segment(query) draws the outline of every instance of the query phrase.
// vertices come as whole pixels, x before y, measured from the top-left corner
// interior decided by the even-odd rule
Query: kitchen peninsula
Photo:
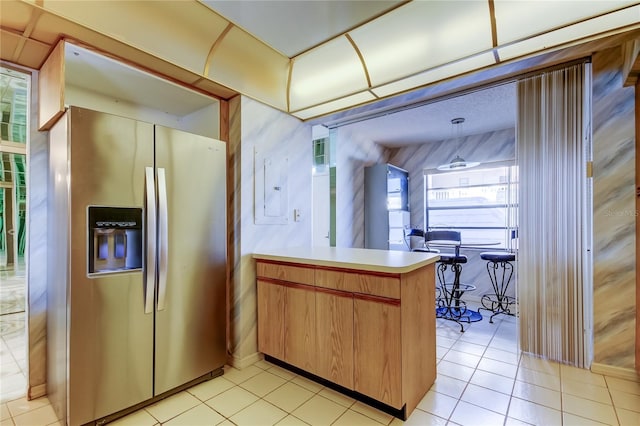
[[[432,385],[436,374],[435,351],[435,283],[434,264],[439,258],[438,254],[380,250],[318,247],[271,250],[253,254],[256,261],[258,320],[258,349],[270,360],[280,361],[287,367],[310,373],[311,377],[404,419],[408,417]]]

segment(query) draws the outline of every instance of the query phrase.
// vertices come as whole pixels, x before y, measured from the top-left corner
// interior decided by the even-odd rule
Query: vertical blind
[[[518,272],[518,290],[521,350],[545,358],[582,367],[588,367],[590,363],[591,276],[590,271],[590,205],[586,162],[590,159],[590,152],[588,125],[589,120],[588,65],[583,63],[538,75],[518,81],[517,161],[520,168]]]

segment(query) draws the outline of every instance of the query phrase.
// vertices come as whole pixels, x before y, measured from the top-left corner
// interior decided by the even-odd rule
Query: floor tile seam
[[[600,421],[593,418],[587,417],[585,417],[579,414],[568,411],[565,410],[564,404],[564,400],[561,400],[561,406],[562,410],[560,411],[564,414],[565,413],[569,414],[590,420],[595,422],[605,424],[609,424]],[[613,410],[616,420],[616,426],[621,424],[620,423],[620,419],[619,421],[617,410],[616,412],[615,407],[611,406]]]
[[[230,418],[231,417],[236,414],[243,410],[254,403],[259,400],[255,401],[235,412],[228,416],[228,417],[217,410],[206,402],[200,403],[205,405],[223,417],[227,420],[231,421]],[[159,422],[163,424],[167,422]],[[194,408],[196,407],[191,407]]]
[[[615,404],[614,404],[612,396],[607,388],[607,393],[609,396],[610,403],[606,403],[598,400],[568,392],[567,392],[563,390],[560,391],[562,395],[566,394],[567,395],[584,399],[589,401],[607,405],[611,406],[615,408]]]
[[[351,411],[360,415],[364,416],[382,426],[388,426],[393,421],[394,417],[392,415],[392,417],[387,423],[383,423],[361,412],[354,410],[351,408],[346,408],[348,409],[338,416],[339,417],[330,424],[334,424],[343,416],[349,411]]]
[[[506,409],[505,413],[501,413],[490,408],[483,406],[479,405],[476,403],[462,399],[461,395],[460,401],[464,402],[470,405],[472,405],[483,409],[506,417],[508,412],[509,404],[507,404],[507,409]],[[509,396],[509,403],[511,399],[511,396]],[[507,395],[505,394],[504,394],[502,395]]]
[[[459,362],[453,361],[449,359],[445,359],[445,357],[444,357],[440,360],[443,360],[457,365],[469,368],[473,368],[475,370],[480,362],[480,360],[479,359],[475,366],[471,366],[466,364],[463,364]]]
[[[514,376],[507,376],[503,374],[498,373],[494,371],[485,370],[481,368],[479,365],[476,369],[484,372],[493,374],[510,379],[515,381],[517,376],[517,369],[520,367],[516,367],[516,372]]]
[[[593,422],[600,424],[604,426],[619,426],[620,424],[619,420],[616,421],[618,422],[614,425],[609,424],[611,423],[604,423],[594,419],[586,417],[576,414],[568,412],[562,411],[563,419],[564,422],[564,414],[567,414],[573,416]]]
[[[314,395],[318,395],[320,391],[326,387],[311,379],[309,379],[303,376],[297,375],[295,377],[290,380],[290,382],[299,386],[308,391],[313,393]],[[292,381],[297,377],[299,377],[303,379],[308,380],[321,387],[320,388],[320,389],[316,391],[309,389],[304,386],[294,382]]]
[[[310,397],[306,399],[290,411],[283,408],[277,406],[273,403],[266,399],[267,396],[274,392],[281,387],[287,384],[283,383],[282,385],[267,394],[262,397],[259,397],[259,399],[263,399],[266,402],[280,409],[289,413],[290,414],[301,406],[303,405],[315,396],[317,395],[322,396],[318,394],[320,393],[313,393]],[[312,392],[307,389],[303,387],[301,388],[303,389]],[[293,384],[300,387],[302,387],[301,386],[294,383]],[[327,399],[329,398],[324,398]]]
[[[266,403],[279,410],[285,413],[285,414],[286,415],[279,419],[278,418],[278,422],[285,418],[286,417],[291,413],[286,410],[283,409],[268,401],[263,398],[259,398],[255,401],[254,401],[245,407],[233,414],[228,417],[229,418],[226,417],[220,413],[217,413],[224,417],[231,422],[236,423],[230,418],[234,416],[254,405],[262,400]]]
[[[509,406],[509,410],[511,406],[511,402],[515,399],[532,404],[536,405],[536,406],[555,411],[560,413],[561,419],[563,413],[574,414],[565,411],[561,400],[561,408],[560,410],[543,405],[533,401],[531,401],[515,396],[512,395],[510,399]],[[507,411],[507,417],[509,412],[509,411]],[[588,419],[591,420],[593,419]]]
[[[353,400],[347,408],[350,409],[355,405],[358,400],[347,396],[338,391],[335,391],[346,397],[353,399]],[[328,399],[337,404],[342,406],[346,406],[342,404],[332,400],[329,398],[319,394],[322,390],[315,395],[318,395],[322,396],[327,399]],[[326,387],[322,389],[328,389],[333,390],[333,389]]]
[[[189,393],[192,396],[199,400],[201,403],[205,403],[210,400],[230,390],[234,387],[236,387],[239,385],[235,385],[233,386],[228,388],[212,396],[211,396],[204,400],[190,392],[189,391],[189,389],[184,390]]]
[[[19,414],[13,415],[13,414],[7,403],[7,408],[11,416],[12,417],[16,417],[19,415],[24,414],[28,412],[34,411],[34,410],[48,405],[51,406],[51,405],[50,401],[49,403],[33,408],[31,408]],[[26,395],[23,397],[17,398],[19,399],[21,398],[25,398],[26,400]],[[12,400],[14,401],[17,400],[17,399]],[[28,401],[26,402],[30,402],[32,401]]]
[[[583,384],[597,387],[602,388],[610,389],[607,382],[606,383],[606,379],[604,379],[604,375],[600,375],[596,373],[592,373],[589,369],[583,369],[591,374],[595,374],[603,377],[604,383],[606,384],[602,385],[598,384],[581,380],[577,380],[572,378],[567,377],[563,377],[566,375],[562,373],[562,368],[560,368],[560,373],[558,376],[561,381],[561,385],[563,380],[571,380],[571,381]]]
[[[612,395],[611,390],[608,386],[607,389],[608,394],[609,392],[609,397],[611,400],[611,405],[613,406],[613,410],[617,413],[616,414],[617,417],[618,413],[617,409],[619,408],[623,410],[632,411],[636,413],[640,414],[640,408],[636,408],[636,409],[621,407],[617,407]],[[617,390],[626,394],[636,396],[640,401],[640,396],[632,394],[616,389]],[[618,424],[620,422],[619,418],[618,420]]]
[[[246,391],[251,393],[261,399],[272,392],[288,383],[286,380],[284,383],[282,383],[268,392],[264,395],[259,395],[247,388],[242,386],[242,384],[236,385]],[[284,380],[285,379],[278,376],[275,377],[278,377]],[[246,381],[242,383],[246,383],[248,381]]]
[[[296,416],[291,412],[286,416],[285,417],[285,418],[289,416],[291,416],[298,420],[306,425],[310,425],[309,423],[303,420]]]
[[[269,371],[270,369],[264,371],[268,372],[287,381],[288,382],[292,381],[294,378],[298,377],[298,375],[294,373],[290,373],[293,377],[286,378],[279,375],[279,374]],[[288,372],[290,372],[289,371],[281,367],[279,367]]]
[[[199,402],[199,404],[197,404],[175,415],[174,415],[168,419],[162,421],[152,414],[149,410],[154,404],[150,406],[142,408],[146,411],[146,412],[154,418],[159,424],[163,424],[172,420],[177,417],[198,406],[199,405],[204,404],[204,402]],[[168,397],[158,402],[164,401],[171,397]],[[213,409],[213,408],[209,406],[209,407]]]
[[[466,383],[463,390],[458,398],[455,398],[456,402],[454,406],[446,420],[448,421],[446,422],[451,422],[451,417],[452,417],[460,402],[462,397],[466,391],[469,386],[470,382],[471,379],[477,370],[477,366],[471,375],[467,381],[466,379]],[[434,413],[430,413],[434,415],[436,414]],[[456,379],[459,380],[461,379]]]
[[[219,415],[225,419],[230,421],[229,418],[221,413],[213,407],[212,407],[205,402],[201,402],[201,403],[197,405],[182,413],[180,414],[183,414],[190,410],[191,410],[201,405],[203,405],[212,410]],[[165,422],[164,423],[159,421],[160,424],[163,424],[167,422]],[[169,420],[166,421],[168,422]]]
[[[350,409],[345,408],[330,424],[331,425],[332,425]],[[345,407],[340,406],[343,408]],[[320,396],[319,394],[318,396]],[[327,399],[326,397],[325,399]],[[359,414],[361,414],[360,412]],[[307,423],[306,421],[305,423]]]
[[[344,416],[344,414],[350,409],[347,409],[341,413],[340,414],[339,416],[335,418],[335,420],[328,424],[333,425],[339,420],[340,420],[340,417]],[[360,414],[362,413],[357,413]],[[382,424],[381,422],[380,424]]]
[[[561,373],[559,377],[560,381],[561,391],[562,394],[567,394],[567,395],[587,400],[593,402],[614,407],[615,412],[615,405],[613,400],[613,396],[611,395],[611,391],[608,386],[603,387],[590,383],[584,382],[579,380],[575,380],[567,378],[563,378],[562,370],[561,368]],[[564,380],[569,380],[580,383],[584,385],[589,385],[598,387],[604,389],[606,389],[609,396],[610,404],[603,403],[592,399],[570,393],[564,391]],[[606,379],[605,382],[606,385]]]
[[[552,387],[547,386],[535,383],[528,382],[523,380],[519,380],[516,376],[514,386],[518,382],[525,384],[539,387],[544,389],[553,391],[563,393],[561,389],[559,390]]]
[[[471,355],[471,356],[480,358],[480,359],[484,357],[484,353],[486,352],[486,346],[482,353],[482,355],[475,354],[473,353],[467,352],[463,350],[458,349],[451,347],[450,350],[452,350],[456,352],[462,353],[466,355]],[[477,345],[480,346],[482,345]]]
[[[475,383],[471,383],[471,381],[469,381],[468,384],[471,384],[475,386],[502,394],[510,397],[512,396],[513,388],[512,386],[512,390],[511,393],[506,393],[498,390],[494,388],[487,387],[487,386]],[[479,370],[482,371],[484,370]]]
[[[517,379],[515,377],[511,388],[511,392],[509,396],[509,401],[507,405],[507,410],[505,416],[505,423],[506,425],[506,421],[509,416],[509,414],[512,402],[514,397],[513,394],[515,387]],[[520,362],[522,358],[522,351],[519,351],[519,361],[517,366],[516,367],[516,377],[517,377],[520,367]]]

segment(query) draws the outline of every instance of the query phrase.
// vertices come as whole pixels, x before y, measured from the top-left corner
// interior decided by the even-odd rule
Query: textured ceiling
[[[392,147],[404,146],[448,139],[458,136],[464,136],[515,127],[516,115],[516,92],[515,83],[508,83],[416,107],[411,108],[346,125],[345,127],[361,136],[385,146]],[[459,127],[453,127],[451,123],[452,118],[465,117],[465,122]]]

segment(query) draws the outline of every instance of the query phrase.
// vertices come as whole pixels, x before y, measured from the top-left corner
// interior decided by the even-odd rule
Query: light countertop
[[[319,247],[291,247],[293,248],[270,249],[254,253],[253,258],[257,259],[324,266],[379,272],[396,273],[406,273],[433,263],[439,259],[439,255],[432,253],[366,249],[353,248]]]

